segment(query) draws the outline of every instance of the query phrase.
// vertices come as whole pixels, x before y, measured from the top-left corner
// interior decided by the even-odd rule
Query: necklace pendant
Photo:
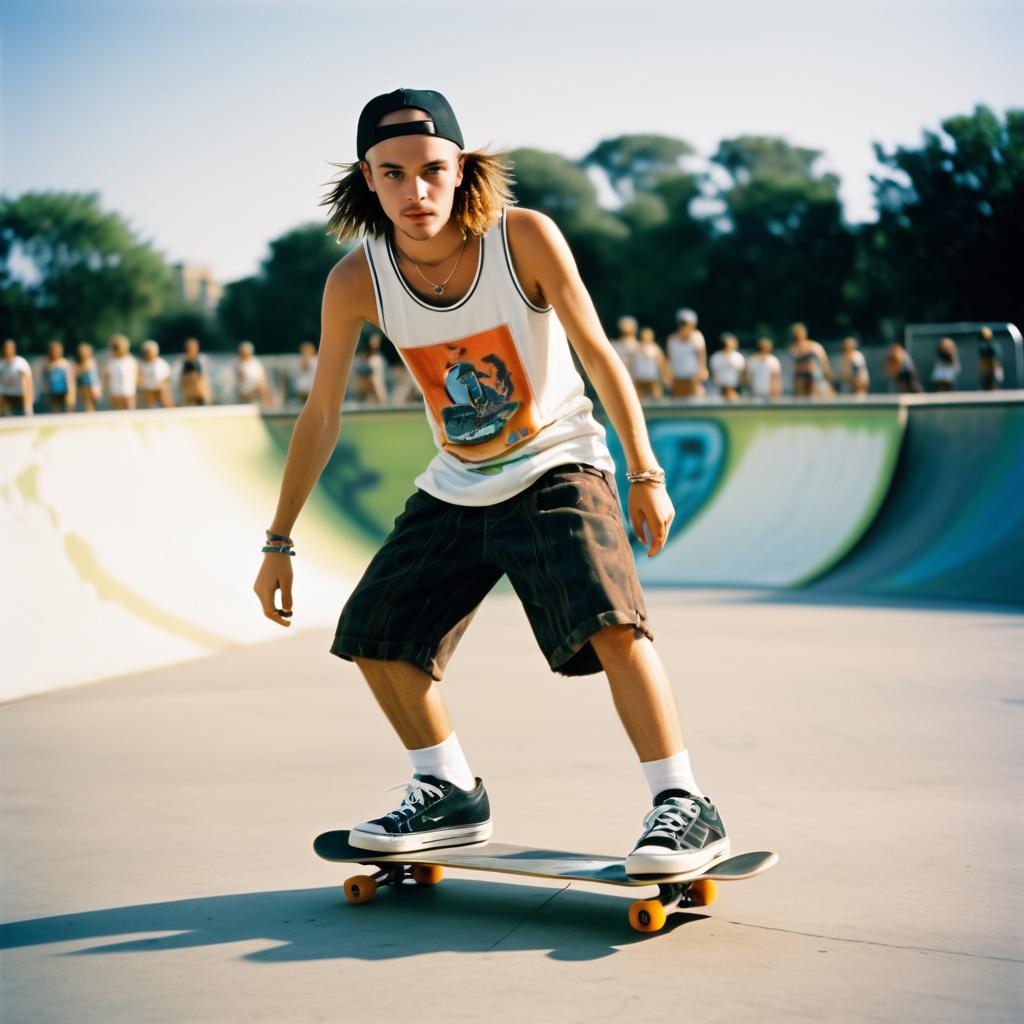
[[[444,294],[444,286],[440,284],[434,286],[434,291],[436,295],[440,296]]]

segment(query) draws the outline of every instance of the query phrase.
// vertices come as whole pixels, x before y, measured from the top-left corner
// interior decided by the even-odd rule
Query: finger
[[[263,588],[257,585],[253,588],[260,602],[265,617],[275,622],[280,625],[289,626],[290,622],[283,618],[280,611],[275,607],[274,598],[276,588],[268,592]]]
[[[668,535],[668,523],[663,521],[658,524],[658,526],[653,533],[652,544],[648,552],[648,557],[652,557],[658,553],[663,547]]]
[[[293,607],[291,590],[292,584],[290,579],[280,581],[282,615],[291,616]]]
[[[638,508],[632,511],[630,519],[634,533],[638,540],[645,543],[644,528],[644,511]]]
[[[640,519],[640,529],[638,532],[638,537],[643,545],[649,549],[651,545],[653,532],[650,519],[645,510],[639,513]]]

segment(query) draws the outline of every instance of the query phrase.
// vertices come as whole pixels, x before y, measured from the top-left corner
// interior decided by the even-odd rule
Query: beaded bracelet
[[[266,545],[261,548],[262,553],[276,553],[289,555],[294,557],[296,553],[293,547],[285,546]]]
[[[663,468],[658,467],[654,469],[646,469],[627,472],[626,476],[629,484],[642,483],[648,483],[663,484],[666,478],[666,474]]]

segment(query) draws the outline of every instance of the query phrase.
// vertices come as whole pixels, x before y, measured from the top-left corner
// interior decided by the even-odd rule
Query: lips
[[[429,211],[417,210],[405,212],[405,216],[410,219],[417,220],[423,220],[427,219],[432,215]]]

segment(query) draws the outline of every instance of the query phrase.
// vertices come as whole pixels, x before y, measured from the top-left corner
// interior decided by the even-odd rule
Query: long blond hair
[[[516,201],[511,193],[512,177],[501,155],[473,151],[464,154],[463,179],[455,191],[451,217],[471,234],[482,235],[500,218],[502,210]],[[340,241],[364,233],[374,237],[384,235],[390,223],[377,196],[367,185],[360,164],[356,162],[335,164],[343,172],[330,183],[332,187],[318,203],[329,208],[328,231]]]

